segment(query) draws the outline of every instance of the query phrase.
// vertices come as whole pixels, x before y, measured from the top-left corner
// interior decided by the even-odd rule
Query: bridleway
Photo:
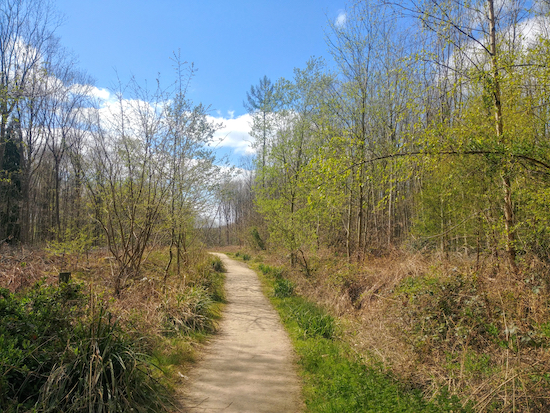
[[[281,323],[278,315],[263,294],[256,273],[244,264],[231,259],[223,254],[216,254],[221,258],[227,270],[226,279],[226,293],[227,301],[219,332],[207,346],[203,358],[190,373],[182,401],[184,412],[194,413],[205,412],[272,413],[289,413],[301,411],[300,386],[293,360],[294,355],[291,343]]]

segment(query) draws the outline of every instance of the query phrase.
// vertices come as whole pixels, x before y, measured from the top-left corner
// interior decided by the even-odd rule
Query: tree
[[[186,67],[177,54],[174,59],[176,71],[176,80],[170,102],[166,107],[166,112],[163,117],[162,122],[166,135],[163,145],[167,155],[170,204],[166,213],[166,220],[169,224],[170,238],[169,261],[164,269],[166,278],[173,260],[175,247],[176,267],[176,275],[180,275],[181,263],[187,261],[187,250],[195,220],[197,215],[205,213],[204,209],[209,196],[213,191],[219,170],[214,163],[215,157],[213,151],[207,147],[212,140],[214,133],[220,125],[208,121],[208,108],[201,104],[195,105],[187,98],[187,88],[194,74],[193,65]],[[183,72],[187,68],[187,73]]]
[[[523,173],[524,167],[538,169],[547,161],[542,141],[534,136],[529,125],[538,124],[537,116],[531,108],[541,106],[524,92],[531,90],[529,86],[533,78],[543,80],[542,67],[525,61],[527,52],[541,42],[543,37],[530,41],[526,37],[526,18],[534,19],[533,8],[526,7],[522,2],[506,3],[496,8],[493,0],[485,0],[476,2],[458,2],[450,4],[442,2],[400,3],[396,7],[408,16],[413,16],[418,20],[427,36],[431,36],[429,43],[437,47],[424,52],[421,57],[433,64],[433,68],[444,68],[433,79],[437,81],[433,88],[441,97],[441,105],[427,121],[425,152],[430,153],[454,153],[466,162],[469,156],[479,156],[487,162],[487,168],[500,179],[502,237],[509,266],[513,272],[517,271],[516,256],[518,245],[518,231],[527,225],[529,220],[519,221],[515,205],[518,179]],[[520,117],[516,114],[526,112],[528,116]],[[530,68],[528,76],[525,66]]]
[[[346,250],[349,260],[354,252],[359,259],[369,249],[377,249],[384,244],[386,248],[391,247],[396,227],[395,223],[399,204],[397,192],[406,188],[407,175],[402,161],[389,160],[373,163],[372,159],[396,152],[406,144],[407,130],[413,122],[409,107],[414,74],[404,59],[406,40],[398,34],[396,24],[387,18],[387,8],[377,3],[358,2],[351,5],[346,11],[346,23],[331,23],[328,44],[339,70],[338,83],[334,91],[333,103],[340,130],[336,145],[344,147],[339,151],[341,157],[338,168],[344,168],[340,175],[345,181],[341,183],[348,193],[345,218]],[[408,223],[400,221],[401,227],[406,227]],[[405,221],[407,214],[402,214]]]
[[[165,268],[165,283],[176,258],[176,270],[179,275],[181,262],[186,262],[187,247],[198,215],[205,213],[204,209],[214,183],[218,169],[215,165],[212,151],[206,147],[218,126],[208,119],[206,107],[192,104],[186,97],[186,86],[188,79],[182,74],[182,63],[176,59],[177,79],[173,87],[165,90],[159,86],[152,92],[132,81],[127,88],[119,90],[117,105],[111,105],[110,123],[98,117],[98,123],[92,131],[94,145],[86,179],[88,189],[96,212],[95,216],[101,227],[116,266],[114,281],[116,295],[120,294],[128,279],[137,277],[147,253],[153,246],[169,245],[169,259]],[[123,98],[122,90],[132,94],[133,99]]]
[[[331,77],[323,73],[323,61],[311,59],[305,70],[295,69],[293,81],[282,79],[277,82],[278,110],[275,115],[276,130],[267,152],[265,167],[259,165],[259,183],[257,190],[257,202],[260,210],[264,215],[270,231],[270,240],[276,245],[282,246],[289,252],[291,265],[295,265],[301,256],[301,263],[307,268],[304,251],[315,245],[316,226],[314,225],[316,213],[308,199],[314,191],[312,187],[313,181],[309,175],[311,171],[308,167],[322,141],[322,135],[319,122],[321,118],[323,97],[327,94],[331,81]]]
[[[0,146],[0,170],[2,168],[6,146],[7,134],[7,128],[18,102],[32,91],[28,86],[34,76],[41,72],[46,75],[43,58],[47,55],[49,49],[57,47],[57,40],[54,36],[54,31],[60,21],[54,12],[49,0],[5,0],[0,7]]]
[[[258,86],[251,86],[250,90],[247,94],[247,100],[243,103],[245,107],[252,116],[253,121],[251,131],[251,136],[255,138],[256,142],[254,144],[256,148],[260,148],[261,167],[265,169],[268,144],[268,142],[273,132],[273,114],[276,109],[277,102],[277,98],[275,94],[275,90],[271,80],[264,76],[259,82]],[[265,182],[261,183],[265,186]]]

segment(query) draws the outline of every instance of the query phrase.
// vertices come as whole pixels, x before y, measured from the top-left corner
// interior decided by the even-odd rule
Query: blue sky
[[[194,102],[212,106],[212,115],[233,121],[228,123],[223,133],[228,134],[230,128],[243,129],[246,111],[242,104],[251,85],[256,84],[265,74],[274,81],[281,77],[291,78],[294,67],[304,67],[310,56],[322,56],[330,60],[325,41],[325,32],[328,20],[334,21],[343,11],[346,0],[229,0],[55,0],[56,7],[65,17],[65,22],[57,31],[63,45],[78,56],[79,67],[93,77],[98,88],[114,87],[118,76],[124,84],[133,74],[142,85],[146,80],[153,85],[158,75],[168,83],[174,79],[173,64],[169,58],[180,49],[182,60],[194,63],[198,70],[192,84],[190,96]],[[228,145],[227,150],[242,155],[246,146],[240,142],[241,149]],[[236,142],[244,137],[234,136]]]

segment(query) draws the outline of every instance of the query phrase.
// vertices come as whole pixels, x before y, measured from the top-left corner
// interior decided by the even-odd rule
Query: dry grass
[[[461,256],[429,256],[401,251],[394,251],[384,257],[367,257],[363,262],[350,264],[344,259],[326,251],[309,260],[314,273],[308,277],[297,269],[286,271],[300,293],[315,300],[342,318],[347,338],[358,353],[391,369],[398,377],[423,391],[428,398],[434,397],[444,388],[452,394],[457,394],[477,412],[541,412],[550,409],[550,291],[550,267],[533,257],[524,258],[520,274],[514,275],[508,272],[505,265],[490,258],[478,261]],[[265,261],[271,265],[286,266],[288,260],[266,256]]]
[[[136,337],[147,340],[150,350],[161,348],[165,356],[174,351],[181,353],[183,347],[187,353],[178,359],[183,360],[193,360],[193,344],[182,345],[181,340],[191,343],[195,338],[188,340],[185,335],[212,331],[215,327],[216,307],[210,298],[214,292],[208,290],[220,287],[211,285],[212,270],[209,255],[201,249],[189,251],[186,264],[181,266],[181,275],[177,276],[174,264],[164,285],[165,269],[169,251],[160,249],[150,251],[138,277],[129,280],[119,296],[114,296],[114,280],[111,255],[107,249],[102,248],[94,249],[85,256],[59,256],[44,249],[33,249],[3,245],[0,249],[0,286],[15,292],[25,290],[40,280],[48,284],[58,285],[58,272],[71,269],[71,279],[85,285],[93,299],[105,303],[121,325],[128,331],[133,331]],[[192,326],[183,331],[168,331],[175,326],[167,323],[167,319],[177,319]],[[184,366],[179,366],[177,371],[183,371]],[[176,334],[180,340],[173,339]],[[194,314],[200,310],[203,314]]]
[[[54,270],[59,266],[59,259],[41,250],[25,248],[13,247],[4,244],[0,246],[0,286],[8,289],[12,292],[20,291],[34,284],[39,280],[45,278],[50,283],[57,282],[57,275],[59,271]]]

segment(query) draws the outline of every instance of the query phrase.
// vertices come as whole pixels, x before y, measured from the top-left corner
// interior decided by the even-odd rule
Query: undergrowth
[[[361,358],[341,339],[342,331],[336,318],[331,315],[323,308],[296,294],[294,286],[290,280],[284,278],[284,269],[260,263],[257,267],[262,274],[262,278],[272,302],[279,312],[282,320],[290,334],[299,358],[299,364],[304,384],[303,392],[308,412],[393,412],[466,412],[459,400],[442,392],[432,401],[426,401],[421,392],[399,381],[380,365]],[[283,295],[281,285],[293,285],[292,291],[285,287]]]
[[[178,277],[172,270],[169,278],[165,276],[163,261],[167,253],[154,250],[140,279],[133,280],[120,297],[114,297],[111,290],[101,286],[109,286],[109,268],[103,259],[95,261],[95,266],[76,273],[77,280],[59,286],[40,281],[30,288],[20,288],[16,293],[0,287],[0,411],[9,413],[40,412],[165,412],[173,407],[173,389],[186,366],[194,357],[195,343],[215,331],[224,298],[223,264],[219,258],[197,253],[183,275]]]
[[[360,360],[367,360],[369,365],[382,366],[378,371],[391,372],[394,378],[421,393],[426,401],[456,397],[466,409],[478,413],[524,412],[549,412],[550,374],[550,266],[534,257],[525,256],[518,260],[519,272],[513,275],[493,257],[481,257],[426,255],[397,250],[386,256],[370,257],[361,262],[350,262],[327,250],[310,257],[312,271],[307,276],[298,268],[287,267],[285,258],[263,254],[269,261],[257,267],[274,289],[278,278],[288,279],[293,287],[293,296],[277,298],[283,302],[293,301],[298,293],[338,316],[342,330],[337,340],[345,341]],[[302,311],[294,308],[292,318],[299,319]],[[308,340],[296,323],[297,334]],[[272,275],[274,267],[281,276]]]
[[[4,411],[25,411],[33,409],[38,412],[131,411],[157,411],[167,403],[167,393],[151,373],[154,367],[143,353],[140,343],[120,328],[116,320],[103,303],[90,302],[90,297],[83,293],[81,287],[75,284],[64,284],[60,287],[39,284],[24,294],[14,294],[4,289],[0,291],[0,349],[0,408]]]

